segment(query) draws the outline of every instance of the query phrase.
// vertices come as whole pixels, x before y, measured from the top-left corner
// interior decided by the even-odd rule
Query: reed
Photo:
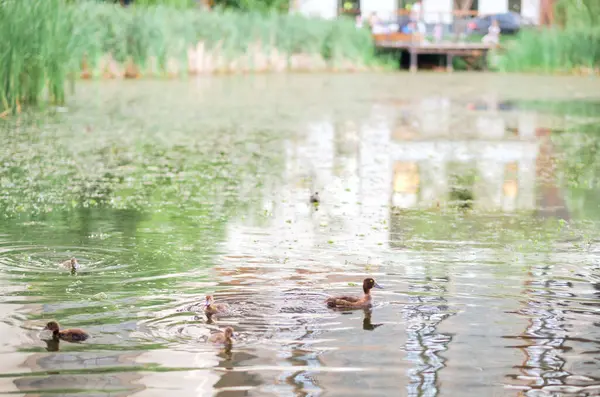
[[[272,12],[241,13],[229,10],[203,11],[196,8],[181,8],[165,6],[137,6],[124,8],[117,5],[80,0],[4,0],[0,6],[0,29],[3,39],[0,43],[1,113],[18,110],[19,106],[37,104],[43,97],[58,105],[65,100],[65,83],[69,76],[102,77],[180,76],[191,73],[337,69],[356,70],[378,65],[370,35],[366,30],[358,29],[348,20],[328,21]]]
[[[516,40],[508,44],[506,51],[503,55],[499,57],[497,66],[500,70],[509,71],[544,72],[544,73],[555,72],[571,73],[575,72],[590,73],[597,73],[600,66],[600,28],[580,27],[563,29],[555,27],[529,31],[522,31]]]
[[[4,1],[0,6],[0,35],[4,38],[0,42],[0,97],[2,112],[19,110],[21,106],[36,104],[45,92],[52,102],[59,103],[64,102],[64,87],[66,78],[75,65],[72,50],[76,40],[72,35],[75,22],[71,9],[63,8],[61,0],[23,1]]]
[[[600,70],[600,3],[596,0],[558,0],[555,5],[556,26],[534,30],[526,30],[520,33],[517,39],[507,44],[507,51],[499,57],[498,67],[502,70],[509,71],[520,71],[574,73],[597,74]]]

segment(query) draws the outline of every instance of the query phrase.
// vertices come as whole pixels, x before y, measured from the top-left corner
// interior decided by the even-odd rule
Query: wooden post
[[[410,71],[414,73],[415,72],[417,71],[417,53],[415,49],[414,48],[410,48],[409,50],[410,56]]]
[[[448,54],[447,52],[447,70],[448,72],[452,72],[453,70],[453,54],[449,52]]]
[[[540,25],[550,25],[554,24],[554,0],[540,0]]]
[[[487,71],[488,69],[488,58],[489,50],[484,50],[482,57],[482,69],[483,71]]]

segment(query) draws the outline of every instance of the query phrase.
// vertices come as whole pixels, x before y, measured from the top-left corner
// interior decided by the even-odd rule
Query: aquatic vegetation
[[[36,216],[68,210],[92,209],[100,207],[126,211],[131,210],[151,211],[177,208],[190,210],[191,217],[205,217],[216,218],[227,217],[232,206],[244,205],[239,189],[245,186],[244,179],[249,175],[261,174],[266,169],[274,166],[271,154],[275,152],[275,142],[269,142],[269,134],[261,131],[243,136],[231,133],[226,141],[222,140],[223,130],[204,124],[202,134],[194,134],[196,126],[192,124],[179,127],[174,120],[166,121],[162,128],[180,128],[178,135],[171,131],[174,141],[166,145],[163,133],[148,134],[143,126],[130,125],[119,119],[124,125],[117,127],[109,120],[116,116],[104,111],[109,118],[103,126],[101,120],[94,123],[93,134],[88,129],[93,128],[76,126],[65,131],[59,124],[64,117],[44,119],[41,123],[27,119],[4,122],[0,129],[0,182],[3,188],[0,197],[1,217]],[[251,143],[263,147],[261,157],[246,146]],[[221,203],[218,207],[205,204],[215,200]],[[151,217],[161,217],[160,212]]]

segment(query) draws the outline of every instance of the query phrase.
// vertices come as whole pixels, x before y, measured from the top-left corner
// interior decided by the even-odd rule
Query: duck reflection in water
[[[213,319],[213,315],[208,313],[206,313],[206,324],[213,324],[215,323]],[[197,316],[194,318],[198,320],[201,318],[198,316]]]
[[[55,352],[60,350],[60,339],[56,337],[52,337],[51,339],[43,339],[43,340],[46,344],[46,350],[49,352]]]
[[[379,323],[373,324],[372,321],[372,308],[364,308],[363,311],[364,315],[363,320],[363,330],[372,331],[379,327],[383,325],[383,323]],[[355,310],[351,308],[335,308],[334,310],[342,313],[348,315],[355,312]]]
[[[231,362],[233,358],[232,349],[232,344],[226,344],[222,350],[216,355],[224,360],[224,362]],[[229,369],[233,369],[233,367],[231,366],[227,366],[224,368]]]
[[[373,324],[371,320],[372,310],[370,309],[364,309],[363,328],[363,330],[372,331],[379,327],[383,325],[382,323]]]

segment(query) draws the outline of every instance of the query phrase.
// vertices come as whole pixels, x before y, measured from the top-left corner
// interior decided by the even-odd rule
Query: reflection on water
[[[414,396],[551,395],[555,393],[600,394],[600,276],[597,220],[584,211],[595,201],[593,185],[569,189],[561,167],[574,167],[562,153],[580,142],[552,135],[556,115],[520,108],[517,101],[504,102],[494,89],[467,102],[437,93],[394,101],[387,94],[350,92],[342,104],[324,102],[315,108],[312,95],[276,103],[287,91],[302,92],[292,78],[264,77],[253,80],[214,80],[206,86],[140,85],[150,99],[156,92],[182,106],[172,111],[187,123],[164,125],[162,109],[135,91],[121,93],[131,113],[119,123],[139,122],[148,129],[132,130],[128,148],[153,131],[186,141],[189,147],[224,147],[243,177],[240,181],[220,157],[204,162],[188,157],[175,170],[168,160],[175,150],[161,134],[150,145],[166,162],[148,166],[135,177],[164,187],[163,194],[145,193],[152,210],[94,207],[3,218],[0,239],[0,334],[0,392],[17,394],[154,395],[295,395],[403,395]],[[187,129],[201,104],[203,111],[239,111],[249,119],[245,128],[227,130],[229,135],[203,136]],[[375,306],[368,310],[330,310],[322,303],[328,294],[361,293],[360,281],[369,274],[385,287],[373,292]],[[54,341],[40,330],[50,317],[67,327],[84,327],[93,337],[82,344]],[[232,325],[237,337],[231,350],[205,343],[210,333]],[[274,86],[263,100],[273,106],[257,108],[244,96],[271,78]],[[230,312],[206,318],[202,304],[207,293],[230,305]],[[57,269],[56,263],[74,254],[83,266],[75,276]],[[308,93],[340,82],[300,77]],[[218,173],[213,190],[198,187],[197,180]],[[265,157],[274,164],[244,172],[253,161]],[[279,112],[282,116],[280,130],[263,133]],[[94,111],[84,107],[62,122],[67,124]],[[315,190],[322,196],[317,212],[308,199]],[[110,97],[115,87],[93,88]],[[186,156],[209,156],[190,149]],[[5,180],[17,177],[3,168]]]

